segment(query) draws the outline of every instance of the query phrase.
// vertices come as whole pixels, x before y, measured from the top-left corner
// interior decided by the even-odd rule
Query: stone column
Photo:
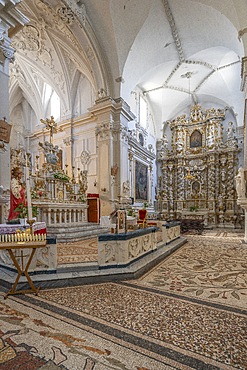
[[[17,0],[6,0],[1,4],[0,19],[0,103],[0,120],[9,120],[9,65],[14,59],[14,50],[11,46],[11,39],[9,36],[9,31],[11,28],[11,35],[15,34],[16,29],[28,22],[28,19],[20,12],[16,12],[14,8],[19,1]],[[9,200],[10,174],[10,149],[9,144],[3,143],[4,148],[0,152],[0,160],[1,164],[0,169],[0,223],[6,222],[8,208],[7,204]]]

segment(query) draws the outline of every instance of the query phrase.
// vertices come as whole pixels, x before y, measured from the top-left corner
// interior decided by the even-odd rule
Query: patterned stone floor
[[[140,279],[136,284],[158,289],[162,291],[178,293],[183,296],[197,298],[217,303],[230,305],[239,308],[247,309],[247,283],[246,279],[247,267],[247,247],[241,243],[241,238],[229,238],[197,236],[187,236],[188,242],[159,265]]]
[[[242,235],[217,235],[187,236],[188,242],[150,271],[137,280],[87,285],[82,286],[41,291],[38,297],[31,295],[11,297],[4,301],[0,294],[0,370],[23,369],[62,369],[105,370],[109,369],[128,370],[160,370],[183,369],[219,370],[230,369],[247,369],[247,246],[241,243]]]

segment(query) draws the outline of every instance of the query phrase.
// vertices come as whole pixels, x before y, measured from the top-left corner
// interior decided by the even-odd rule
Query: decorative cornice
[[[15,32],[15,29],[19,27],[20,25],[23,26],[29,22],[29,19],[17,9],[15,7],[19,2],[20,4],[20,0],[6,0],[4,1],[0,1],[1,6],[0,19],[1,20],[5,23],[7,29],[11,28],[9,37],[10,36],[11,38]]]

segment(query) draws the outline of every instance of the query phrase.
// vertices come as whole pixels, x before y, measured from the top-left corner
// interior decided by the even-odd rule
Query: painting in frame
[[[127,227],[126,218],[126,211],[124,210],[118,210],[117,213],[117,228],[116,232],[119,233],[126,233],[126,225]]]
[[[135,165],[135,200],[138,201],[147,201],[148,199],[148,166],[136,160]]]

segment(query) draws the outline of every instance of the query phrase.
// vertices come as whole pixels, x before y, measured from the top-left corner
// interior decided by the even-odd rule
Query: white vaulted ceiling
[[[31,25],[35,26],[32,34],[23,32],[15,36],[16,64],[12,70],[11,87],[11,98],[12,110],[18,105],[23,97],[33,109],[36,121],[45,114],[40,102],[42,81],[47,80],[61,98],[63,115],[76,114],[73,106],[76,93],[76,81],[79,75],[87,80],[87,85],[91,86],[90,90],[92,105],[97,98],[97,91],[102,88],[114,98],[121,96],[134,109],[135,102],[132,92],[137,89],[143,92],[149,102],[155,121],[157,137],[161,135],[162,123],[185,111],[194,102],[204,105],[229,107],[235,115],[237,125],[243,125],[243,105],[244,97],[240,87],[241,81],[241,58],[246,54],[239,32],[247,26],[247,0],[108,0],[58,1],[23,0],[20,5],[22,12],[29,17]],[[70,5],[77,13],[79,22],[68,22],[68,15],[58,18],[57,10],[62,4]]]

